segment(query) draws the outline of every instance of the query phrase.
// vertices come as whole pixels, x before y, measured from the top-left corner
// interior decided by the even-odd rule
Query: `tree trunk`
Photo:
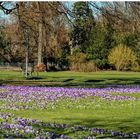
[[[39,31],[38,44],[38,65],[42,63],[42,45],[43,43],[42,44],[43,38],[43,34],[42,33],[43,29],[42,31],[43,27],[42,21],[40,21],[39,26]]]
[[[38,50],[37,63],[39,66],[42,62],[42,55],[43,41],[43,26],[42,17],[42,13],[40,13],[39,17],[40,15],[40,17],[38,25],[38,34],[39,32],[38,39]],[[37,6],[38,12],[41,12],[41,2],[36,2]]]
[[[28,51],[28,46],[25,47],[27,47],[26,50],[26,60],[25,73],[25,77],[28,78],[28,57],[29,51],[28,53],[29,49]]]

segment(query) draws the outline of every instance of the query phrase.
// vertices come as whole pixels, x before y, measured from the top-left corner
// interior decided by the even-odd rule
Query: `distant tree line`
[[[21,62],[25,62],[26,41],[25,34],[25,28],[29,27],[28,28],[29,44],[29,63],[35,63],[38,65],[46,65],[46,71],[63,70],[85,71],[110,70],[125,70],[140,71],[140,14],[139,12],[140,8],[140,2],[88,2],[74,2],[72,6],[70,2],[18,2],[12,3],[12,8],[6,8],[6,1],[3,5],[3,2],[0,3],[1,10],[3,10],[6,14],[10,14],[10,22],[5,24],[1,18],[0,25],[0,62]]]

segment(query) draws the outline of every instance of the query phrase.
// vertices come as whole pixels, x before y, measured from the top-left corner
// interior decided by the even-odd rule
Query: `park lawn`
[[[138,72],[126,72],[108,71],[90,72],[89,73],[79,72],[64,71],[58,72],[40,72],[38,77],[35,73],[34,73],[32,77],[30,77],[27,79],[23,76],[21,72],[4,71],[0,71],[0,84],[22,85],[30,85],[35,86],[33,85],[42,86],[64,86],[71,87],[69,86],[78,87],[92,87],[101,86],[120,85],[139,85],[140,83],[140,73]]]
[[[112,93],[110,94],[117,95],[126,96],[133,97],[140,98],[140,93],[127,94],[123,93]]]
[[[134,133],[132,132],[139,133],[140,131],[140,108],[139,110],[140,102],[138,101],[110,101],[92,98],[87,98],[85,99],[78,99],[80,100],[70,102],[63,100],[59,101],[54,107],[51,103],[50,105],[47,109],[39,110],[41,109],[27,110],[21,110],[17,111],[7,110],[1,110],[0,112],[9,112],[13,113],[18,117],[22,117],[41,120],[41,121],[46,122],[58,123],[75,125],[80,125],[85,126],[90,128],[91,127],[103,128],[108,130],[112,130],[124,132],[130,133],[129,132]],[[66,130],[62,130],[59,132],[60,130],[54,129],[53,131],[57,133],[62,133],[64,134]],[[69,136],[74,137],[75,133],[75,132],[68,134]]]
[[[109,130],[136,133],[140,133],[140,100],[130,101],[116,101],[102,100],[99,98],[85,98],[74,101],[69,101],[61,100],[54,105],[50,104],[47,109],[10,110],[2,109],[1,108],[0,112],[6,112],[4,113],[10,112],[14,114],[18,117],[22,117],[40,120],[44,122],[48,122],[64,124],[69,124],[73,126],[76,125],[81,125],[89,127],[103,128]],[[34,76],[26,79],[22,76],[20,72],[0,72],[0,78],[1,84],[15,85],[48,86],[59,86],[90,87],[103,86],[120,85],[138,85],[140,80],[140,73],[136,72],[122,72],[110,71],[96,72],[88,73],[72,72],[67,71],[63,72],[44,72],[40,73],[38,78]],[[79,133],[70,131],[70,130],[61,129],[46,128],[47,130],[52,131],[58,133],[65,134],[73,138],[77,138],[77,135],[82,135],[88,132],[83,132]],[[117,93],[112,93],[112,95],[116,95],[129,96],[133,97],[140,98],[140,94],[138,93],[129,94]],[[4,101],[0,101],[0,106],[4,104]],[[103,137],[99,136],[98,139]],[[106,137],[109,138],[109,136]],[[5,91],[0,91],[3,92]]]

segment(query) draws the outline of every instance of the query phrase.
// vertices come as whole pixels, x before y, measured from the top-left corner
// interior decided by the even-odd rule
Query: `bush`
[[[111,50],[110,55],[109,53],[108,59],[109,63],[115,65],[115,67],[118,71],[121,70],[129,70],[138,71],[139,69],[139,65],[137,61],[137,58],[135,54],[131,49],[126,46],[119,44],[121,45],[119,45]]]
[[[138,63],[137,61],[136,64],[135,62],[131,68],[131,70],[136,72],[140,71],[140,67]]]
[[[86,56],[86,54],[82,53],[75,53],[75,54],[68,57],[68,58],[71,64],[72,63],[85,63],[87,61]]]
[[[90,72],[97,71],[97,68],[95,62],[91,61],[88,61],[87,58],[86,54],[80,52],[76,52],[76,54],[74,51],[74,54],[68,57],[70,58],[68,58],[70,62],[70,70],[73,71],[86,72]]]
[[[98,70],[94,62],[88,61],[90,62],[78,63],[72,63],[70,67],[70,70],[73,71],[86,72],[93,72]]]
[[[43,64],[40,64],[35,67],[36,71],[41,72],[46,71],[46,65],[42,63]]]

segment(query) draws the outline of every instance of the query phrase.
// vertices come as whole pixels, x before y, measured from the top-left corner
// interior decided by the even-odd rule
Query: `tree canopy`
[[[121,44],[122,44],[132,49],[136,56],[140,65],[140,27],[140,12],[139,14],[140,6],[140,2],[94,2],[90,1],[84,2],[72,2],[74,3],[66,2],[5,2],[1,1],[0,4],[0,8],[5,14],[9,14],[10,23],[5,23],[1,21],[0,35],[1,45],[1,62],[24,62],[25,44],[25,28],[29,29],[28,36],[29,34],[29,62],[34,62],[37,64],[45,63],[47,70],[56,70],[69,69],[72,65],[72,57],[84,55],[80,57],[81,59],[85,58],[84,64],[82,66],[86,63],[92,62],[95,67],[99,69],[107,69],[114,68],[108,61],[108,56],[113,48]],[[76,63],[83,62],[80,60]]]

